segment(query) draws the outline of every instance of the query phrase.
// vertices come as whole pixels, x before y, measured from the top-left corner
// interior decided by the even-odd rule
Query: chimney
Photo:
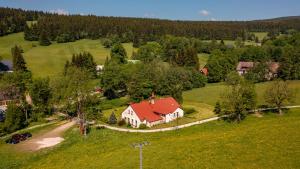
[[[149,100],[150,104],[154,104],[155,102],[155,95],[153,91],[152,94]]]

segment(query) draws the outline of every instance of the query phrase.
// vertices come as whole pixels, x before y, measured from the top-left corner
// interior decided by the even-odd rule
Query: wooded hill
[[[102,37],[109,37],[115,35],[122,38],[122,42],[131,41],[135,42],[142,41],[151,41],[156,40],[163,35],[169,34],[171,35],[178,36],[193,37],[205,40],[217,39],[232,40],[238,37],[247,37],[248,32],[269,32],[274,33],[285,32],[290,29],[300,30],[300,19],[292,17],[290,18],[270,20],[248,21],[178,21],[155,19],[116,17],[107,17],[90,15],[86,16],[74,15],[60,15],[42,12],[40,11],[27,11],[20,9],[0,8],[0,36],[25,30],[25,36],[27,40],[38,40],[38,37],[43,36],[49,38],[49,40],[55,40],[58,38],[62,38],[67,39],[64,41],[72,41],[84,38],[96,39]],[[26,21],[32,21],[37,19],[37,23],[27,27]]]

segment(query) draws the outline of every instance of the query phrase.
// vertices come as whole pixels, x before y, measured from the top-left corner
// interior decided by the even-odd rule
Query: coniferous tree
[[[15,46],[15,47],[11,49],[13,61],[13,70],[16,71],[27,71],[26,63],[22,54],[21,48],[17,46]]]
[[[42,31],[39,38],[39,44],[42,46],[49,46],[51,43],[46,32],[44,31]]]
[[[114,112],[112,112],[108,120],[108,123],[111,124],[116,124],[117,123],[117,119]]]

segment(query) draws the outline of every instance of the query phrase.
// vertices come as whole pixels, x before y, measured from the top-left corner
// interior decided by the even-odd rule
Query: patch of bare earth
[[[45,148],[52,147],[62,142],[64,139],[62,136],[64,132],[76,124],[76,121],[72,121],[61,125],[45,133],[36,136],[32,135],[34,136],[30,139],[20,143],[17,145],[16,146],[17,149],[25,151],[36,151]]]
[[[263,117],[263,116],[261,112],[257,112],[253,114],[255,117],[259,117],[259,118]]]

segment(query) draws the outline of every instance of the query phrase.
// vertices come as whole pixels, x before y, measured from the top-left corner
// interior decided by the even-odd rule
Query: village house
[[[236,69],[239,74],[239,75],[243,75],[249,72],[254,66],[254,62],[239,62]]]
[[[265,75],[267,80],[273,79],[271,78],[277,77],[278,73],[279,66],[280,66],[278,62],[268,62],[267,61],[266,66],[267,64],[268,74]],[[247,74],[253,67],[254,69],[254,67],[256,63],[254,62],[239,62],[236,69],[239,75],[242,75],[240,76]]]
[[[175,99],[171,97],[165,98],[156,99],[152,97],[148,100],[146,100],[139,103],[135,103],[131,104],[128,108],[124,110],[122,114],[122,120],[123,118],[126,122],[126,123],[131,125],[133,127],[138,129],[141,124],[145,124],[147,127],[151,127],[158,124],[167,123],[177,119],[184,116],[184,112],[180,107],[180,106]]]

